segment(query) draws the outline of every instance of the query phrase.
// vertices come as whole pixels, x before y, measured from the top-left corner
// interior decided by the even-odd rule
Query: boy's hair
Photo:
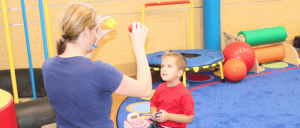
[[[187,63],[185,58],[181,54],[177,52],[173,52],[170,50],[167,51],[166,50],[161,58],[164,59],[166,57],[175,57],[176,59],[176,66],[180,69],[178,70],[183,70],[184,73],[186,71]]]

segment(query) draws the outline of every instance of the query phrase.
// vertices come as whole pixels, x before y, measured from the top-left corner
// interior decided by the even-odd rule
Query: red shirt
[[[156,107],[159,112],[161,108],[162,109],[169,113],[178,114],[190,115],[194,115],[194,101],[192,95],[186,87],[181,82],[177,85],[173,87],[168,87],[165,82],[158,86],[150,101],[150,106],[152,107]],[[183,127],[187,126],[187,123],[180,123],[167,120],[169,121],[161,122],[163,123],[159,122],[157,123],[161,126],[176,127]]]

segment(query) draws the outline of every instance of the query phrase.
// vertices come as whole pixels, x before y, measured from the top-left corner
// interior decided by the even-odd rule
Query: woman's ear
[[[85,27],[84,31],[83,32],[85,40],[86,39],[88,39],[90,35],[90,32],[88,27]]]

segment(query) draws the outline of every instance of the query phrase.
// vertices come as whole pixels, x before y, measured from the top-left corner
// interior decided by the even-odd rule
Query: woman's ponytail
[[[57,54],[60,55],[61,54],[65,51],[66,47],[66,39],[65,39],[61,36],[58,40],[57,38],[56,44],[57,42]]]
[[[87,4],[76,3],[72,3],[67,5],[67,6],[63,11],[61,15],[59,26],[62,35],[58,38],[56,42],[57,44],[57,53],[58,55],[62,54],[65,50],[67,41],[69,42],[67,43],[75,43],[80,33],[87,27],[90,29],[94,28],[97,24],[96,20],[95,20],[97,17],[95,8]]]

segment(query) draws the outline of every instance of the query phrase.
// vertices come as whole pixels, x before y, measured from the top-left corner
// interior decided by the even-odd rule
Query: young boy
[[[186,127],[188,123],[192,122],[194,118],[194,101],[192,95],[180,80],[181,77],[186,69],[186,60],[181,54],[176,52],[169,51],[164,53],[162,57],[161,70],[160,74],[163,80],[166,81],[158,86],[150,101],[150,110],[153,122],[149,128],[154,128],[158,127],[165,128],[182,128]],[[161,114],[157,114],[155,119],[155,114],[158,112],[162,112]]]

